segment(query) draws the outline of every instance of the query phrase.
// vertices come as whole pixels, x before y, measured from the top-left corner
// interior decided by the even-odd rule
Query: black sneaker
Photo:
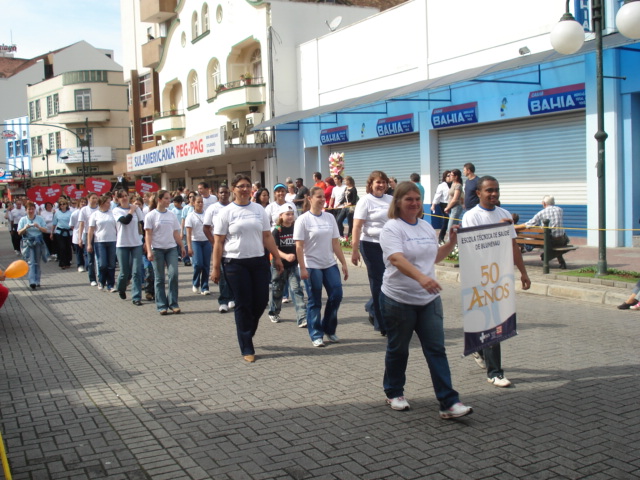
[[[126,292],[124,291],[118,291],[119,295],[120,298],[124,300],[125,298],[126,300]]]
[[[638,302],[638,300],[634,300],[631,304],[625,302],[618,306],[617,308],[621,310],[631,309],[630,308],[630,307],[636,305]]]

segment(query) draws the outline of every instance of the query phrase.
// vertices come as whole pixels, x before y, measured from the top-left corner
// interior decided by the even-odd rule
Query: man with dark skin
[[[508,211],[499,207],[500,190],[498,181],[494,177],[484,176],[478,180],[476,192],[480,203],[464,214],[462,221],[462,228],[506,222],[512,223],[512,216]],[[487,371],[487,381],[497,387],[508,387],[512,384],[504,375],[501,365],[501,355],[500,342],[488,348],[484,348],[481,352],[472,355],[479,366]],[[522,257],[520,249],[515,240],[516,234],[512,227],[511,234],[514,263],[520,272],[521,276],[522,290],[528,290],[531,284]]]

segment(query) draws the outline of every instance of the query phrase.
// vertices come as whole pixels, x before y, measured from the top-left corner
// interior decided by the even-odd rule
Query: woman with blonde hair
[[[98,267],[98,289],[102,290],[105,288],[110,292],[116,293],[115,282],[116,252],[117,231],[116,228],[116,222],[110,209],[111,205],[111,196],[103,195],[98,200],[98,208],[89,218],[89,226],[87,238],[87,252],[92,255],[95,251]]]

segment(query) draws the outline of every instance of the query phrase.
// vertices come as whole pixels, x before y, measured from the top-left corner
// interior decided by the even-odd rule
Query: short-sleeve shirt
[[[439,296],[428,292],[415,280],[404,274],[390,262],[389,256],[400,253],[421,272],[435,279],[435,270],[434,265],[439,246],[437,234],[428,222],[420,219],[414,224],[410,224],[401,219],[390,219],[385,225],[380,236],[380,243],[382,248],[385,267],[383,279],[382,292],[388,297],[400,303],[412,305],[426,305]]]
[[[180,224],[174,214],[167,209],[162,213],[158,209],[154,209],[145,216],[144,225],[145,230],[151,230],[152,234],[151,245],[153,249],[168,249],[176,247],[176,242],[174,236],[175,231],[180,231]]]
[[[331,198],[334,198],[334,208],[340,207],[344,205],[346,203],[345,201],[344,194],[347,187],[346,185],[341,185],[343,186],[335,186],[331,194]]]
[[[237,259],[261,257],[265,255],[263,232],[270,231],[270,222],[264,208],[255,202],[251,202],[246,205],[239,205],[233,202],[221,210],[214,220],[214,235],[226,235],[223,252],[223,257]]]
[[[136,208],[135,212],[132,216],[130,223],[126,224],[119,221],[120,218],[125,217],[129,214],[130,210],[121,207],[117,207],[112,210],[113,216],[116,221],[117,239],[117,247],[131,247],[140,246],[142,243],[142,239],[139,230],[139,222],[144,221],[144,216],[140,208]]]
[[[56,233],[61,233],[61,230],[67,230],[71,229],[70,224],[72,212],[68,209],[64,212],[60,210],[55,212],[53,219],[53,225],[56,226]]]
[[[492,210],[488,210],[477,204],[475,207],[465,213],[462,219],[462,226],[463,228],[475,226],[493,224],[502,222],[503,218],[512,221],[512,215],[506,210],[497,206]],[[511,223],[510,228],[510,235],[513,240],[517,235],[514,227]]]
[[[379,237],[382,230],[388,219],[388,212],[389,206],[393,197],[384,193],[381,197],[377,197],[370,193],[358,200],[354,214],[354,219],[364,220],[362,232],[361,240],[370,242],[379,243]]]
[[[90,216],[89,220],[88,227],[94,227],[94,243],[111,242],[116,242],[117,238],[116,226],[116,222],[110,209],[105,212],[97,210]]]
[[[191,234],[191,241],[206,241],[208,240],[203,230],[204,224],[205,212],[197,213],[194,209],[187,217],[185,221],[185,228],[189,227],[192,229]]]
[[[304,256],[305,266],[309,268],[324,269],[331,267],[337,263],[334,255],[332,242],[334,238],[339,238],[339,230],[334,216],[324,211],[319,215],[314,215],[311,211],[307,211],[297,219],[294,225],[294,241],[304,241]]]
[[[219,202],[219,201],[206,208],[205,212],[204,221],[204,226],[213,226],[214,222],[214,218],[217,216],[221,209],[229,205],[230,204],[224,205]]]
[[[477,195],[477,186],[479,178],[477,176],[470,180],[468,179],[464,184],[464,195],[465,193],[464,204],[465,210],[469,211],[477,205],[479,204],[479,199]]]
[[[218,202],[218,198],[215,194],[210,194],[209,197],[202,197],[203,199],[204,208],[205,212],[206,210],[209,206],[214,204]]]
[[[40,227],[45,228],[45,221],[41,216],[37,215],[34,216],[34,219],[30,220],[26,214],[25,216],[21,217],[18,223],[18,230],[24,229],[27,225],[37,223]],[[32,239],[42,237],[42,233],[39,229],[35,228],[28,228],[25,232],[25,236],[26,236]]]
[[[294,229],[294,225],[287,227],[283,225],[274,228],[272,232],[277,248],[286,254],[296,254],[296,249],[295,242],[293,238]],[[292,262],[284,259],[281,259],[285,268],[296,266],[298,263],[297,259]]]
[[[271,225],[276,225],[279,215],[278,211],[281,205],[280,205],[275,201],[266,206],[265,210],[271,221]],[[294,203],[285,201],[285,204],[289,204],[292,208],[294,213],[294,218],[298,217],[297,209]]]

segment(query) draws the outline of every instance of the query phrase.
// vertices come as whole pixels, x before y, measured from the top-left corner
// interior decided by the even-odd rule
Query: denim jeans
[[[266,256],[240,259],[223,259],[223,271],[236,303],[234,312],[239,346],[242,355],[251,355],[255,354],[253,339],[258,326],[259,320],[267,306],[269,299],[270,269],[268,257]]]
[[[98,263],[99,281],[102,285],[110,289],[115,286],[116,249],[116,241],[111,242],[95,242],[93,245],[96,255]]]
[[[307,315],[308,329],[311,340],[322,339],[324,335],[335,335],[338,321],[337,314],[343,295],[340,272],[336,264],[330,267],[325,269],[306,268],[310,277],[304,281],[307,292],[308,299],[307,306]],[[322,291],[323,285],[326,290],[328,298],[325,308],[324,315],[321,320],[322,298]]]
[[[29,284],[32,285],[40,285],[41,275],[41,268],[40,263],[42,260],[42,251],[45,247],[45,244],[43,242],[39,242],[34,244],[33,248],[29,248],[28,256],[25,259],[25,260],[29,266],[28,276]]]
[[[380,244],[375,242],[361,241],[359,250],[367,269],[368,276],[372,300],[373,311],[366,310],[374,316],[374,327],[376,331],[386,332],[385,322],[380,310],[380,301],[379,301],[385,268],[382,251]]]
[[[337,224],[338,226],[339,234],[342,238],[344,235],[344,220],[347,219],[347,216],[349,212],[349,208],[348,207],[346,208],[340,208],[342,209],[336,211],[335,215]]]
[[[383,386],[387,398],[393,398],[403,396],[406,379],[406,370],[409,354],[409,347],[414,330],[420,341],[429,369],[434,390],[442,410],[447,409],[459,401],[458,393],[453,389],[450,371],[444,344],[443,309],[440,297],[425,305],[418,306],[399,303],[381,293],[381,310],[386,322],[388,342],[385,359],[385,369]]]
[[[146,255],[143,255],[142,259],[143,267],[143,288],[146,294],[155,295],[155,277],[153,268],[153,264],[149,261]]]
[[[80,248],[79,244],[74,244],[73,247],[74,247],[77,259],[77,267],[84,267],[85,265],[85,252],[84,248]]]
[[[132,281],[131,293],[133,302],[141,300],[142,280],[142,245],[130,247],[117,247],[116,252],[120,269],[117,284],[118,291],[125,292],[129,278],[131,277]]]
[[[497,376],[503,376],[504,372],[501,366],[501,345],[502,344],[498,343],[488,348],[485,348],[478,352],[485,361],[487,369],[487,378],[493,378]]]
[[[282,300],[285,287],[289,285],[289,291],[296,311],[297,323],[299,325],[306,321],[306,305],[300,279],[298,264],[284,268],[286,269],[280,275],[275,268],[271,267],[271,291],[269,315],[279,315],[281,311]]]
[[[447,229],[448,234],[451,228],[451,227],[455,225],[460,225],[463,213],[463,205],[455,205],[451,210],[449,214],[449,221]]]
[[[219,288],[218,305],[228,305],[228,303],[234,300],[233,294],[230,287],[225,275],[224,274],[220,276],[219,284]]]
[[[178,253],[174,247],[166,249],[158,249],[152,248],[154,259],[152,262],[155,279],[155,298],[156,306],[158,311],[179,308],[178,299]],[[168,297],[165,288],[165,264],[167,268],[169,287]]]
[[[85,268],[87,272],[88,276],[90,282],[94,282],[97,281],[96,272],[96,258],[94,253],[87,252],[86,247],[87,234],[85,232],[83,235],[83,242],[84,262]]]
[[[209,291],[209,282],[211,258],[213,248],[211,244],[208,240],[200,241],[192,241],[193,257],[192,256],[193,274],[192,285],[199,288],[203,291]]]

